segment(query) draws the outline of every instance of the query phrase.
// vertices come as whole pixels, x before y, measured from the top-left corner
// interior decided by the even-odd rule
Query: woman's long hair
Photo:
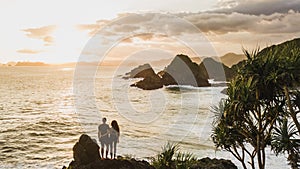
[[[120,133],[119,125],[118,124],[116,120],[113,120],[111,123],[112,128],[119,133]]]

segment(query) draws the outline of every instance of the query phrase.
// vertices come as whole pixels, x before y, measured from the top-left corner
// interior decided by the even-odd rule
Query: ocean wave
[[[183,90],[197,90],[201,89],[201,87],[197,87],[189,85],[167,85],[169,86],[165,86],[165,89],[178,91]]]
[[[175,91],[202,91],[200,92],[205,91],[210,91],[213,89],[211,88],[216,89],[218,90],[218,88],[223,88],[225,87],[215,86],[201,87],[197,87],[189,85],[170,85],[163,87],[168,90]]]

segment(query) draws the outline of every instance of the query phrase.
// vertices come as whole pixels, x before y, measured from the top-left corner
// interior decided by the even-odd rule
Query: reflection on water
[[[0,67],[0,126],[0,153],[0,168],[60,168],[72,161],[72,147],[78,139],[81,133],[87,133],[97,140],[97,127],[101,121],[102,116],[107,117],[108,121],[118,120],[121,130],[121,135],[118,153],[122,155],[129,154],[139,158],[149,157],[155,155],[167,141],[180,142],[182,151],[187,151],[195,153],[199,157],[207,156],[214,157],[232,158],[227,152],[216,152],[210,138],[212,115],[209,111],[211,105],[216,104],[224,95],[220,93],[223,87],[211,87],[201,88],[185,87],[181,88],[175,87],[165,88],[153,91],[145,91],[135,88],[128,87],[134,80],[125,80],[110,67],[101,67],[95,77],[95,89],[91,92],[81,93],[86,99],[83,103],[76,107],[73,91],[73,68],[52,67]],[[277,159],[270,155],[268,161],[271,165],[282,168],[286,167],[284,158]],[[82,78],[81,82],[83,89],[86,82]],[[90,100],[95,99],[96,106]]]

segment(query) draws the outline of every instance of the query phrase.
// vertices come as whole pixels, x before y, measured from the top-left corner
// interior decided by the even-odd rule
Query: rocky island
[[[225,81],[233,77],[233,71],[228,67],[222,63],[218,62],[211,58],[205,58],[199,65],[191,60],[187,55],[180,54],[175,56],[175,57],[168,66],[166,66],[164,70],[161,71],[156,74],[150,64],[145,64],[138,67],[127,73],[126,72],[125,78],[143,78],[143,79],[131,85],[131,86],[140,88],[146,90],[150,90],[162,88],[163,86],[176,85],[188,85],[196,87],[201,87],[212,86],[207,79],[214,79],[220,81]]]
[[[132,86],[140,88],[145,90],[149,90],[158,89],[163,87],[163,84],[161,79],[154,71],[150,64],[145,64],[138,67],[127,73],[126,74],[125,78],[144,78],[136,83],[131,85]]]

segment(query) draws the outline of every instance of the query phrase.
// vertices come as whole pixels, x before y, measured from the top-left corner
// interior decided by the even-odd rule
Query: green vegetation
[[[229,151],[234,157],[240,161],[244,169],[248,168],[246,159],[251,159],[248,162],[253,169],[257,167],[260,169],[265,169],[266,157],[265,149],[270,146],[276,154],[283,153],[288,153],[288,159],[289,163],[293,169],[300,167],[299,154],[300,145],[299,142],[300,126],[297,116],[300,109],[298,88],[300,83],[300,49],[299,40],[294,40],[278,46],[272,46],[261,51],[257,50],[251,53],[245,50],[244,52],[247,59],[238,69],[237,74],[231,81],[227,90],[228,98],[221,100],[219,106],[213,108],[215,115],[214,125],[212,137],[216,147]]]
[[[299,162],[300,156],[300,148],[299,150],[300,144],[300,140],[296,139],[295,138],[298,132],[294,124],[290,123],[288,123],[288,119],[285,118],[282,122],[280,122],[277,128],[276,127],[274,133],[272,140],[272,144],[271,142],[272,149],[277,155],[281,153],[287,152],[288,154],[288,159],[290,166],[291,164],[292,169],[298,169],[299,165],[297,163]]]
[[[183,153],[179,151],[179,149],[178,145],[167,143],[162,149],[162,153],[158,154],[157,157],[153,158],[152,161],[152,165],[157,169],[187,169],[197,162],[197,160],[192,153]]]

